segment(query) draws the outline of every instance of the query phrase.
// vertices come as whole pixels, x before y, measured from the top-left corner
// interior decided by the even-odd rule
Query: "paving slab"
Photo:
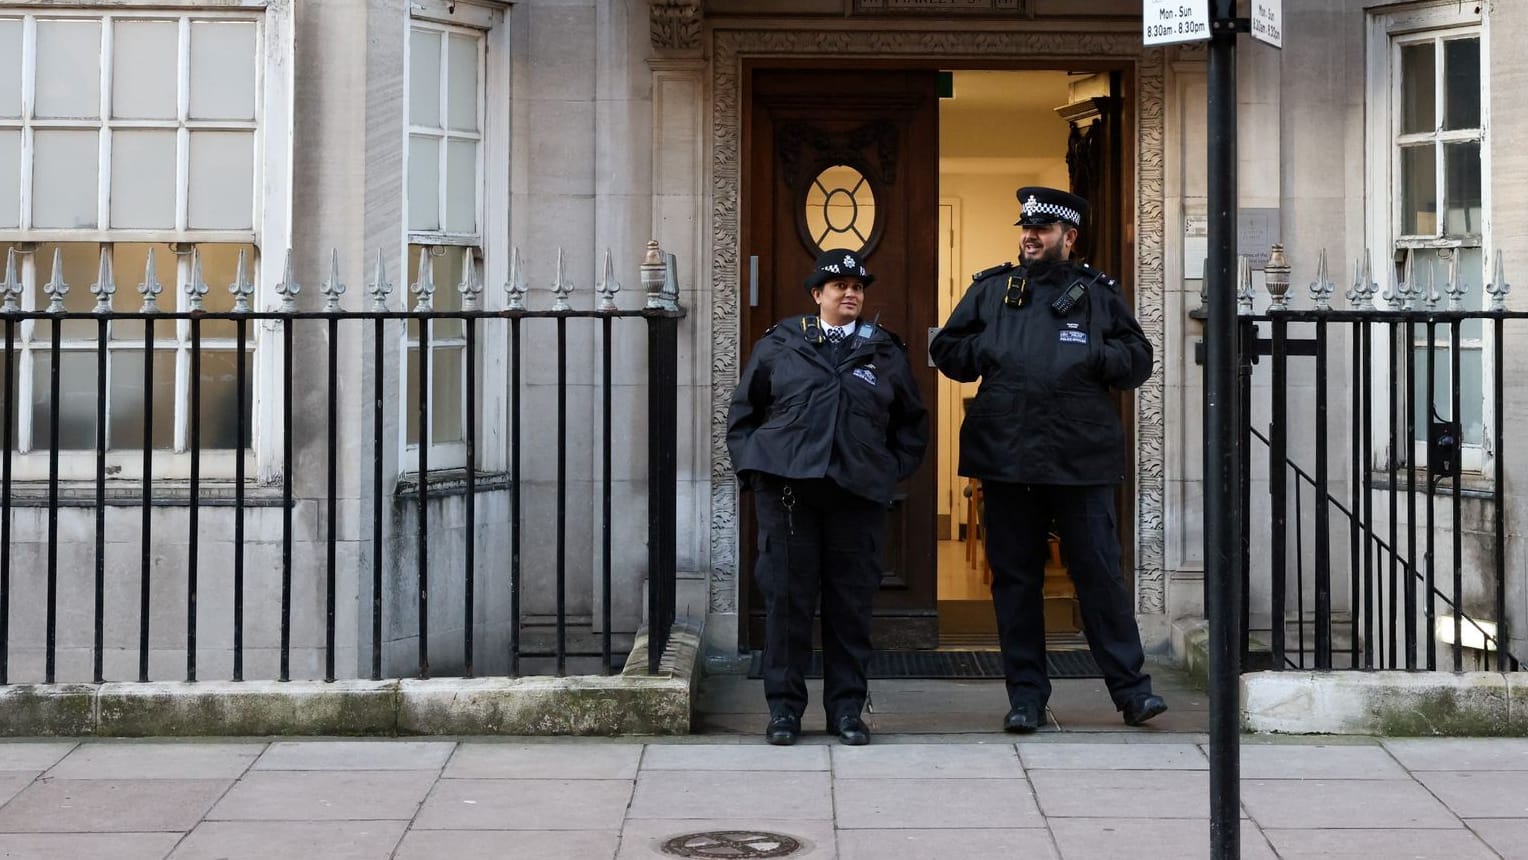
[[[749,744],[659,745],[649,746],[642,757],[641,770],[680,770],[703,771],[716,770],[739,771],[763,771],[828,770],[830,766],[830,746],[820,744],[777,747],[758,742]]]
[[[1453,739],[1408,738],[1386,740],[1381,743],[1406,769],[1413,771],[1528,771],[1528,738],[1461,738]]]
[[[44,833],[0,834],[0,858],[68,858],[72,860],[163,860],[182,838],[179,832],[164,833]]]
[[[1047,817],[1105,817],[1115,819],[1148,818],[1208,818],[1208,771],[1054,770],[1034,770],[1029,773],[1039,806]]]
[[[287,820],[300,821],[365,820],[407,820],[413,818],[435,780],[435,774],[428,772],[335,771],[329,772],[252,771],[236,784],[208,815],[209,820]]]
[[[146,779],[238,779],[266,748],[261,743],[137,742],[93,742],[79,745],[48,772],[48,778],[129,780]]]
[[[2,806],[30,785],[40,774],[36,772],[9,771],[0,773],[0,806]]]
[[[1458,818],[1425,788],[1413,781],[1391,780],[1242,780],[1241,791],[1243,807],[1261,827],[1281,829],[1363,829],[1456,828],[1462,826]]]
[[[1205,770],[1209,767],[1207,758],[1197,745],[1189,743],[1044,743],[1020,742],[1017,747],[1024,767],[1029,770]]]
[[[74,742],[45,742],[19,740],[15,741],[0,741],[0,771],[45,771],[59,761],[78,745]]]
[[[588,830],[615,831],[619,829],[631,797],[632,783],[627,780],[471,779],[441,779],[430,793],[414,822],[413,829],[446,830]]]
[[[1500,819],[1466,820],[1466,824],[1483,841],[1507,860],[1528,860],[1528,818],[1520,819]]]
[[[408,823],[401,821],[209,821],[198,825],[170,855],[170,860],[268,860],[272,858],[323,858],[327,860],[387,860],[402,837]]]
[[[15,796],[0,811],[0,832],[135,833],[187,831],[194,827],[232,784],[227,780],[38,780]]]
[[[1410,779],[1409,775],[1382,746],[1269,744],[1243,743],[1241,747],[1241,774],[1243,779]]]
[[[1428,771],[1417,773],[1413,776],[1460,818],[1528,818],[1528,771],[1480,771],[1462,772]]]
[[[929,860],[933,858],[1024,858],[1028,860],[1054,860],[1059,857],[1050,832],[1043,828],[1033,829],[975,829],[955,831],[938,829],[841,830],[838,835],[838,860]]]
[[[444,858],[535,858],[539,860],[613,860],[619,843],[618,831],[446,830],[415,830],[405,835],[394,856],[395,860],[440,860]]]
[[[635,819],[627,821],[622,833],[618,860],[657,860],[676,856],[661,852],[661,846],[672,838],[702,833],[728,834],[726,838],[744,845],[770,847],[769,835],[782,835],[796,839],[803,849],[789,855],[791,860],[835,860],[840,856],[836,848],[833,822],[825,820],[779,820],[738,818],[714,819]],[[706,851],[706,846],[713,845],[712,851],[727,851],[727,843],[722,837],[699,841],[693,845]],[[722,852],[700,856],[728,856]]]
[[[718,820],[735,816],[740,808],[746,808],[751,816],[771,820],[833,819],[833,810],[829,773],[817,771],[769,772],[754,771],[742,772],[723,771],[700,772],[654,770],[643,772],[638,778],[628,818],[666,819],[689,818]]]
[[[450,742],[432,742],[380,740],[360,745],[352,741],[305,741],[272,743],[255,764],[255,770],[328,771],[356,770],[440,770],[451,756],[455,744]]]
[[[634,780],[643,752],[642,745],[528,744],[485,742],[464,742],[458,745],[442,775],[450,779],[569,779]]]
[[[1372,860],[1376,858],[1404,858],[1408,860],[1493,860],[1497,855],[1474,834],[1466,830],[1382,829],[1378,830],[1320,829],[1278,830],[1273,829],[1263,831],[1283,860]]]
[[[1196,860],[1210,856],[1208,819],[1153,819],[1051,818],[1049,825],[1063,860],[1097,860],[1101,858],[1151,857],[1178,860]],[[1242,860],[1276,860],[1276,856],[1254,824],[1243,820],[1240,835]]]
[[[838,829],[920,829],[987,828],[1026,829],[1045,825],[1029,786],[1024,779],[840,779],[834,782],[834,807]]]
[[[1019,758],[1011,741],[986,745],[974,744],[946,745],[936,744],[874,745],[858,747],[837,746],[832,748],[831,754],[834,776],[839,779],[906,778],[929,779],[945,778],[960,779],[984,778],[991,779],[1020,779],[1024,775]]]

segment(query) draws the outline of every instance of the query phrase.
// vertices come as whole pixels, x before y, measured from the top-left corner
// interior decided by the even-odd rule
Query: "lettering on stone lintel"
[[[1028,0],[853,0],[852,14],[887,15],[906,14],[917,15],[966,14],[1012,16],[1022,16],[1027,14]]]

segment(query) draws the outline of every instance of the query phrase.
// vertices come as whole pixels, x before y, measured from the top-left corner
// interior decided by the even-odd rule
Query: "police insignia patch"
[[[877,385],[877,378],[870,366],[857,368],[853,371],[853,375],[873,386]]]

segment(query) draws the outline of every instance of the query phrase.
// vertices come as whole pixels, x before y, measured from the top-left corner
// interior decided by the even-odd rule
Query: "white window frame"
[[[0,244],[57,243],[160,243],[187,246],[199,243],[253,244],[258,251],[249,263],[256,307],[273,306],[286,249],[290,246],[292,60],[292,0],[230,0],[203,8],[152,0],[116,0],[98,5],[0,2],[0,18],[24,18],[24,98],[28,100],[35,53],[35,20],[73,18],[100,21],[104,41],[114,20],[179,20],[182,31],[179,83],[186,76],[184,31],[193,21],[248,20],[257,27],[254,122],[194,123],[198,127],[254,130],[252,230],[192,230],[187,227],[188,146],[177,146],[176,228],[159,230],[109,228],[110,155],[107,128],[144,125],[111,118],[111,56],[103,55],[100,118],[78,122],[46,120],[37,125],[102,128],[97,227],[84,229],[31,229],[31,170],[22,173],[22,227],[0,230]],[[270,481],[280,477],[281,377],[280,328],[251,322],[248,329],[253,342],[249,370],[251,381],[251,445],[243,454],[252,479]],[[188,478],[189,322],[178,321],[174,346],[156,349],[157,354],[172,353],[177,365],[175,447],[154,450],[154,477],[169,479]],[[177,256],[177,284],[164,283],[159,307],[183,310],[189,305],[183,286],[190,281],[189,254]],[[47,450],[38,450],[34,439],[31,451],[12,455],[17,480],[34,480],[48,477]],[[60,451],[60,477],[83,480],[95,475],[94,451]],[[206,478],[231,478],[235,472],[235,451],[203,449],[201,470]],[[141,479],[142,452],[108,451],[113,478]],[[51,263],[21,253],[25,301],[30,302],[38,283],[47,279]],[[17,406],[23,408],[22,390],[30,391],[30,363],[22,360],[19,336]],[[134,291],[144,273],[116,271],[117,292]],[[187,135],[185,98],[181,99],[177,134]],[[29,164],[31,131],[23,133],[23,164]],[[71,293],[89,290],[87,284],[69,284]],[[221,341],[204,340],[203,349],[216,349]],[[26,106],[20,124],[29,129]],[[30,336],[32,324],[24,324],[22,334]],[[210,284],[209,289],[227,289],[227,284]],[[48,349],[46,341],[33,347]]]
[[[1478,4],[1462,4],[1449,0],[1432,0],[1398,9],[1371,11],[1367,22],[1366,201],[1366,237],[1374,255],[1373,270],[1381,293],[1390,286],[1394,271],[1392,253],[1442,249],[1481,248],[1481,271],[1471,273],[1482,286],[1490,280],[1490,264],[1493,257],[1491,143],[1489,81],[1490,59],[1489,19],[1478,11]],[[1480,237],[1402,236],[1401,149],[1402,142],[1449,142],[1479,140],[1481,144],[1482,209]],[[1480,39],[1481,113],[1479,129],[1459,132],[1439,129],[1415,135],[1401,133],[1401,82],[1398,70],[1402,46],[1432,40],[1441,47],[1443,40],[1473,35]],[[1491,400],[1496,369],[1483,359],[1493,350],[1491,329],[1483,325],[1481,338],[1463,338],[1458,347],[1482,356],[1482,443],[1461,445],[1461,469],[1485,479],[1491,474],[1494,415]],[[1375,327],[1370,356],[1377,380],[1387,380],[1391,346],[1386,326]],[[1370,467],[1383,468],[1390,459],[1388,421],[1378,419],[1371,432],[1376,461]],[[1376,385],[1375,414],[1383,418],[1392,410],[1387,384]],[[1446,167],[1441,157],[1436,164],[1437,205],[1441,214],[1445,204],[1442,189]],[[1427,442],[1409,441],[1413,462],[1426,463]],[[1441,92],[1434,103],[1436,111],[1445,109]],[[1418,364],[1419,381],[1425,382],[1425,366]],[[1479,308],[1484,309],[1485,293],[1481,289]],[[1439,328],[1443,338],[1447,338],[1447,326]],[[1440,51],[1436,63],[1444,62]]]
[[[461,255],[466,248],[473,248],[483,288],[479,307],[500,307],[501,285],[508,276],[509,188],[510,41],[508,3],[491,0],[413,0],[403,33],[405,61],[402,135],[400,140],[403,156],[402,257],[399,264],[411,286],[418,278],[417,268],[409,265],[411,244],[437,248],[437,253]],[[469,33],[481,38],[477,136],[412,125],[407,78],[411,67],[413,32],[418,27],[443,33]],[[408,162],[411,135],[417,132],[443,136],[437,206],[441,216],[441,229],[422,231],[409,229]],[[478,139],[476,231],[468,234],[444,230],[446,184],[444,148],[451,139]],[[477,387],[487,401],[502,386],[490,381],[504,377],[503,349],[494,347],[495,336],[479,324],[477,343]],[[399,432],[397,442],[399,472],[418,472],[418,444],[409,444],[407,429],[418,422],[406,396],[398,397]],[[432,440],[428,448],[429,471],[464,468],[467,448],[462,441],[440,443]],[[495,453],[502,445],[486,444],[485,432],[493,433],[482,417],[489,412],[489,403],[478,403],[476,432],[479,468],[499,466]],[[409,338],[406,325],[400,327],[399,388],[408,391],[409,349],[417,347],[417,339]],[[465,357],[465,338],[438,339],[431,333],[432,358],[440,349],[460,349]],[[458,285],[436,281],[436,297]],[[443,72],[441,83],[443,117],[448,80]],[[404,306],[411,309],[416,297],[406,288]],[[462,404],[468,396],[465,371],[462,375]],[[430,380],[425,380],[420,396],[430,397]]]

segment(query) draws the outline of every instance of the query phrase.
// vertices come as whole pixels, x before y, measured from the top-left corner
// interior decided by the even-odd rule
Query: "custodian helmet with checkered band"
[[[818,256],[812,272],[804,281],[805,288],[809,292],[836,278],[852,277],[860,280],[864,287],[868,287],[875,281],[875,276],[868,273],[863,260],[859,253],[845,249],[828,249]]]

